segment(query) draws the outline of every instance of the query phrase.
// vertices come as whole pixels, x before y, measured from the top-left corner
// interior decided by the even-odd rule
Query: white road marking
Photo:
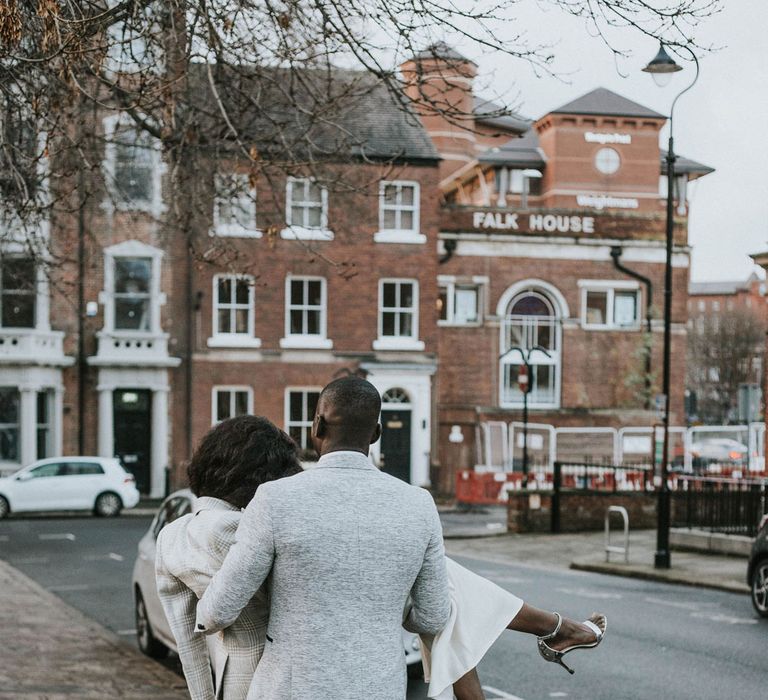
[[[83,591],[87,590],[91,587],[86,584],[68,584],[70,585],[51,586],[47,588],[51,592],[62,592]]]
[[[549,693],[549,697],[556,698],[563,697],[567,697],[569,693],[558,691],[553,692]]]
[[[496,697],[492,698],[487,699],[489,700],[524,700],[518,696],[510,694],[490,686],[482,686],[482,689],[487,692],[494,693]]]
[[[693,602],[685,602],[671,601],[660,598],[650,597],[645,597],[646,602],[658,605],[663,605],[680,609],[698,611],[702,604]]]
[[[0,542],[5,542],[9,541],[9,537],[4,535],[3,535],[1,536],[0,537]]]
[[[127,630],[119,630],[115,633],[119,636],[132,636],[136,634],[136,629],[129,629]]]
[[[109,554],[97,555],[92,554],[83,556],[83,560],[88,562],[107,561],[115,561],[120,562],[124,561],[124,556],[111,552]]]
[[[621,599],[623,595],[616,593],[612,593],[595,591],[587,588],[558,588],[557,591],[571,595],[595,599]]]
[[[75,541],[76,539],[75,535],[71,533],[51,533],[49,534],[39,534],[38,537],[41,540],[64,540]]]
[[[512,583],[518,584],[529,582],[529,579],[525,579],[514,576],[496,575],[488,578],[492,578],[493,582]]]
[[[45,557],[30,557],[28,558],[23,558],[10,560],[10,563],[13,565],[43,564],[49,563],[49,558]]]
[[[486,523],[486,528],[490,530],[494,530],[506,528],[505,524],[501,523]]]
[[[718,613],[692,612],[691,617],[710,620],[715,622],[733,625],[738,624],[758,624],[758,620],[753,618],[740,618]]]

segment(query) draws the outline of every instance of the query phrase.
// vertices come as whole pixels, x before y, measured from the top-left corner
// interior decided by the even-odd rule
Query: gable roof
[[[676,174],[686,174],[696,176],[691,179],[714,172],[715,169],[710,166],[705,165],[694,160],[676,154],[676,158],[674,168]],[[667,153],[666,149],[661,149],[660,153],[661,165],[661,173],[666,174],[666,159]]]
[[[469,63],[476,65],[475,63],[461,54],[452,47],[443,41],[438,41],[413,55],[413,60],[436,59],[443,59],[448,61]]]
[[[525,133],[522,137],[510,139],[500,146],[491,148],[481,153],[478,158],[479,163],[494,164],[527,168],[543,168],[547,161],[539,146],[538,134],[532,129]]]
[[[474,96],[473,101],[473,113],[477,122],[483,124],[493,127],[511,131],[522,134],[530,129],[532,122],[528,119],[507,109],[503,106],[486,99]]]
[[[214,68],[218,95],[214,95],[207,74],[207,66],[194,64],[200,66],[191,77],[190,101],[201,116],[201,122],[212,130],[212,142],[231,140],[230,130],[223,123],[216,105],[219,99],[240,136],[248,140],[262,152],[274,158],[299,161],[308,157],[332,161],[352,156],[371,160],[439,161],[440,157],[423,125],[404,96],[370,73],[352,70],[304,68],[300,69],[228,67],[221,65]]]
[[[550,111],[551,114],[588,114],[612,116],[639,117],[658,119],[666,119],[666,116],[626,98],[606,88],[599,87],[556,109]]]
[[[751,284],[761,279],[753,272],[746,280],[732,281],[694,282],[689,282],[689,295],[693,296],[700,295],[726,295],[735,294],[741,291],[750,291]]]

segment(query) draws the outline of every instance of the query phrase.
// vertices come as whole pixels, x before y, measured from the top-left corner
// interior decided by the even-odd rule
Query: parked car
[[[757,613],[763,617],[768,617],[768,513],[762,519],[751,552],[748,566],[747,581],[750,587],[752,603]]]
[[[140,500],[134,477],[124,469],[119,460],[113,458],[79,457],[50,458],[37,461],[9,476],[0,479],[0,520],[11,513],[58,511],[92,511],[96,516],[111,517],[118,516],[124,508],[133,508]]]
[[[164,526],[193,510],[196,497],[188,490],[181,490],[170,495],[161,505],[147,532],[140,541],[132,579],[134,598],[137,641],[139,648],[145,655],[157,659],[166,657],[170,651],[177,652],[176,644],[163,611],[157,592],[154,567],[157,537]],[[421,673],[421,653],[417,636],[403,630],[403,644],[409,675],[414,676]]]
[[[749,450],[747,446],[736,440],[729,438],[704,438],[691,444],[692,464],[694,468],[707,468],[711,466],[745,466],[748,461]]]

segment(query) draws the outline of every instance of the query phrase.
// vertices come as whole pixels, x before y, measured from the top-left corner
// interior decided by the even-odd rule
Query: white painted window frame
[[[135,240],[130,240],[104,249],[104,289],[99,295],[99,300],[104,310],[104,326],[102,330],[113,335],[132,337],[153,337],[158,335],[162,332],[160,315],[160,309],[166,302],[166,295],[161,292],[161,267],[163,254],[162,250]],[[150,301],[150,327],[148,331],[125,329],[115,329],[115,261],[122,258],[151,258]]]
[[[427,239],[420,231],[420,183],[416,181],[402,180],[393,180],[391,181],[381,181],[379,189],[379,229],[374,235],[374,241],[387,243],[425,244]],[[385,211],[394,210],[399,221],[401,211],[410,211],[413,215],[413,224],[411,229],[397,228],[386,228],[384,224]],[[403,187],[411,187],[414,191],[414,205],[406,205],[398,203],[388,206],[385,201],[385,190],[386,186],[393,186],[397,188],[397,200],[400,200]]]
[[[228,172],[230,173],[217,173],[214,178],[214,191],[213,224],[212,235],[223,237],[261,238],[263,234],[257,225],[257,213],[256,190],[248,184],[249,177],[247,173]],[[230,206],[237,206],[248,211],[249,225],[245,227],[235,222],[224,223],[220,217],[220,208],[225,199],[221,192],[224,178],[240,180],[244,180],[244,187],[238,186],[238,193],[229,199]]]
[[[281,238],[291,240],[303,240],[326,241],[334,240],[334,233],[328,229],[328,189],[320,184],[321,199],[320,203],[321,211],[321,222],[319,227],[306,226],[304,222],[293,222],[293,204],[301,206],[306,210],[310,206],[316,208],[317,203],[304,200],[292,201],[294,188],[300,185],[304,189],[308,184],[317,182],[315,178],[307,177],[288,177],[286,183],[286,205],[285,210],[286,228],[281,231]]]
[[[308,406],[306,398],[306,394],[311,393],[320,393],[323,388],[315,386],[290,386],[285,388],[284,397],[284,431],[290,435],[290,429],[293,425],[302,428],[309,428],[310,434],[314,416],[308,416]],[[300,393],[304,394],[302,401],[302,412],[303,416],[302,420],[297,422],[290,420],[290,397],[292,393]],[[311,441],[307,440],[307,446],[299,444],[299,449],[312,449]]]
[[[255,279],[252,275],[241,274],[222,273],[214,275],[212,282],[212,333],[207,342],[209,347],[257,348],[261,347],[261,340],[255,334]],[[249,284],[249,291],[247,307],[248,315],[248,330],[244,333],[220,332],[218,325],[218,313],[221,307],[225,306],[231,310],[243,308],[247,305],[228,302],[220,302],[219,297],[219,282],[223,279],[228,279],[234,281],[246,280]]]
[[[211,391],[211,424],[216,425],[224,419],[219,419],[217,415],[218,402],[217,400],[219,392],[226,392],[231,394],[230,399],[230,410],[233,411],[235,398],[234,397],[235,392],[247,393],[247,414],[252,415],[254,411],[254,395],[252,386],[242,385],[214,385]]]
[[[478,327],[483,325],[486,291],[489,279],[483,276],[477,276],[466,278],[439,275],[438,280],[438,289],[446,289],[446,300],[447,306],[446,313],[447,319],[438,319],[438,326],[445,327]],[[475,288],[477,292],[477,320],[472,322],[457,322],[454,318],[455,292],[457,288],[470,288]]]
[[[150,144],[152,159],[152,199],[147,201],[128,201],[123,198],[115,181],[117,147],[116,149],[115,135],[121,127],[127,127],[139,131],[138,127],[128,114],[122,112],[103,118],[103,125],[105,140],[105,150],[102,168],[106,185],[107,195],[102,207],[108,211],[142,211],[155,216],[160,216],[164,210],[162,195],[162,176],[165,169],[159,140],[151,138]]]
[[[641,329],[642,319],[641,309],[643,300],[639,283],[635,281],[621,280],[579,280],[578,285],[580,289],[581,303],[581,313],[580,317],[582,329],[596,331],[637,331]],[[616,292],[628,292],[635,292],[636,298],[636,318],[634,323],[630,325],[617,325],[614,321],[614,305]],[[587,296],[588,292],[607,293],[607,315],[606,322],[602,324],[588,323],[587,318]]]
[[[411,278],[380,278],[379,283],[378,306],[378,337],[373,343],[373,350],[399,350],[422,351],[425,346],[424,342],[419,340],[419,308],[420,300],[418,280]],[[413,307],[387,307],[386,311],[399,313],[410,311],[413,319],[411,336],[383,336],[383,315],[385,311],[383,306],[384,290],[384,284],[401,284],[408,283],[413,285]]]
[[[321,276],[299,275],[287,275],[285,282],[285,315],[284,336],[280,341],[280,347],[288,349],[292,348],[299,349],[332,349],[333,341],[327,338],[327,279]],[[317,281],[321,283],[321,304],[319,309],[313,305],[297,304],[292,303],[291,294],[291,284],[296,281],[306,282]],[[319,334],[295,334],[291,332],[290,314],[292,310],[311,311],[320,311]]]

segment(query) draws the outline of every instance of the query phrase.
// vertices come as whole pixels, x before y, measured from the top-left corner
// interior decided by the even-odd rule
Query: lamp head
[[[672,59],[666,51],[663,43],[661,43],[657,55],[641,70],[650,74],[659,87],[664,87],[669,83],[673,74],[684,69]]]

